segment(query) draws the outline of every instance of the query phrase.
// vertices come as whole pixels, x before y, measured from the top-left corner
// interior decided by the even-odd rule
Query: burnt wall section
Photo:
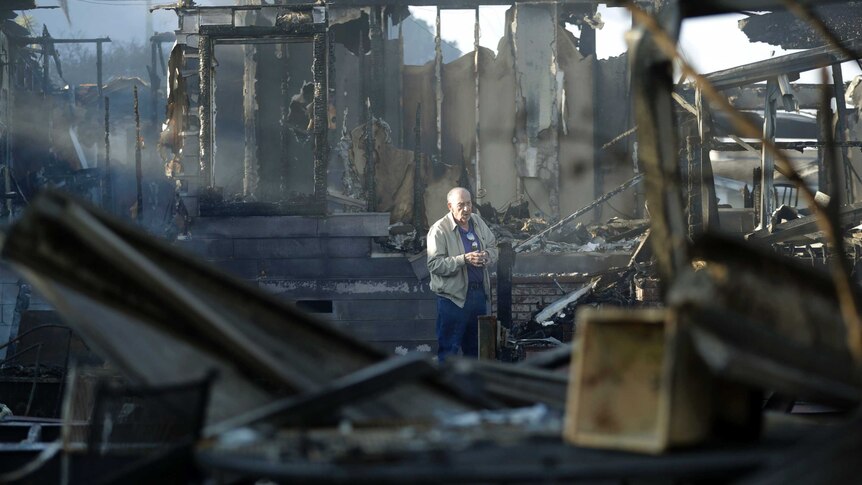
[[[407,258],[400,255],[379,257],[372,255],[374,238],[388,235],[389,213],[357,213],[337,215],[321,218],[293,216],[273,217],[199,217],[195,221],[192,240],[177,241],[177,246],[203,257],[222,269],[254,284],[280,298],[295,303],[391,353],[398,347],[412,351],[418,348],[429,352],[436,349],[435,325],[436,301],[426,282],[418,281]]]
[[[554,69],[540,70],[554,82],[545,83],[546,95],[533,98],[531,86],[539,75],[516,75],[516,52],[510,32],[501,39],[497,55],[482,47],[477,57],[471,52],[442,67],[443,96],[441,114],[442,158],[433,161],[426,180],[425,205],[429,222],[438,218],[447,190],[457,183],[464,165],[472,183],[477,180],[474,163],[477,137],[481,155],[479,167],[482,189],[476,198],[500,210],[521,196],[531,201],[531,212],[539,211],[549,216],[556,212],[563,216],[575,211],[632,176],[633,165],[624,141],[615,152],[602,152],[596,157],[596,140],[610,140],[625,131],[628,112],[627,83],[624,60],[596,61],[593,56],[585,57],[578,52],[575,38],[561,26],[555,38],[556,53]],[[435,73],[433,62],[422,66],[405,66],[403,70],[403,106],[404,132],[414,132],[416,106],[421,104],[421,152],[433,158],[436,141]],[[474,57],[478,58],[479,93],[478,136],[476,129]],[[595,105],[606,100],[619,108],[598,111],[602,119],[594,123]],[[634,198],[614,202],[617,209],[632,213]],[[596,89],[593,79],[595,70],[607,76],[607,84]],[[595,177],[597,165],[602,173],[613,172],[610,176]],[[593,126],[601,126],[603,137],[596,137]]]

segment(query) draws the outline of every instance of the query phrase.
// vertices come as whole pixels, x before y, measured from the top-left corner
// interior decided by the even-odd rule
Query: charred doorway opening
[[[197,30],[200,84],[200,94],[198,98],[200,179],[204,193],[200,200],[201,215],[233,214],[237,215],[296,214],[324,214],[326,209],[327,140],[328,40],[325,10],[314,5],[296,5],[289,8],[272,9],[274,15],[260,15],[256,18],[239,19],[240,7],[215,9],[226,18],[219,23],[199,26]],[[224,123],[217,121],[225,109]]]

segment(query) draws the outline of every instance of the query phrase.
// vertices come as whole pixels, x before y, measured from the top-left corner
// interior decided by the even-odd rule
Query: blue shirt
[[[460,226],[456,226],[464,246],[465,254],[470,252],[482,250],[481,244],[477,235],[474,229],[472,220],[469,221],[469,229],[465,231]],[[478,267],[468,264],[467,263],[468,276],[468,280],[470,283],[483,282],[484,278],[483,268]]]

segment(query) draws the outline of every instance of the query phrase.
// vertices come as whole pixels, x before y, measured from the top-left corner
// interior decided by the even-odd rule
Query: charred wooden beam
[[[143,224],[143,218],[144,208],[142,182],[143,177],[142,170],[142,147],[143,141],[140,122],[139,102],[137,86],[134,86],[133,93],[133,103],[136,139],[135,140],[135,163],[136,185],[136,220],[139,224]]]
[[[844,50],[859,53],[862,48],[862,39],[857,39],[843,44],[843,50],[833,46],[827,46],[777,57],[707,74],[705,77],[716,89],[723,90],[770,79],[782,74],[798,73],[832,65],[854,59],[845,54]]]
[[[370,98],[366,98],[365,102],[366,106],[366,119],[364,136],[365,158],[365,166],[364,177],[367,206],[367,209],[370,213],[376,211],[377,202],[376,187],[376,169],[374,126],[374,119],[372,107],[370,104]]]
[[[314,108],[313,118],[314,130],[314,198],[321,207],[321,211],[325,213],[326,209],[328,161],[329,156],[327,136],[328,126],[328,101],[327,63],[328,42],[326,34],[319,33],[314,35],[313,46],[313,56]]]
[[[713,141],[710,145],[711,150],[724,151],[749,151],[754,148],[758,153],[763,143],[753,140],[745,140],[739,139],[745,144],[740,146],[739,142],[719,142]],[[774,144],[777,149],[784,150],[794,150],[801,151],[807,148],[816,148],[825,146],[825,142],[819,141],[787,142],[776,141]],[[838,147],[855,148],[862,147],[862,141],[846,141],[833,144],[833,146]]]
[[[212,105],[214,98],[212,90],[213,64],[213,40],[205,35],[201,35],[199,39],[199,74],[200,78],[199,113],[200,134],[199,138],[200,150],[200,169],[203,188],[212,187],[213,182],[212,163],[213,165],[212,138],[213,131],[212,122]]]
[[[243,115],[244,137],[243,176],[243,196],[250,199],[256,198],[258,190],[259,177],[258,168],[258,158],[257,135],[258,127],[257,68],[257,46],[247,45],[243,47]],[[246,22],[254,22],[254,17],[246,17]]]
[[[104,98],[104,143],[105,155],[102,178],[102,207],[109,213],[113,213],[113,196],[110,147],[110,99],[107,97]]]
[[[474,52],[473,65],[475,108],[474,107],[475,127],[475,138],[474,136],[475,152],[474,169],[476,182],[475,186],[476,192],[475,196],[477,200],[483,197],[484,191],[482,187],[481,165],[480,126],[480,72],[479,74],[480,52],[480,15],[479,8],[476,6],[474,21]]]
[[[414,229],[416,230],[416,242],[418,248],[419,244],[420,234],[424,232],[424,220],[425,216],[424,199],[424,184],[422,167],[421,140],[421,103],[418,103],[416,109],[414,131],[413,161],[414,165],[413,182],[413,212],[412,216]]]
[[[675,121],[673,113],[674,103],[671,94],[673,89],[672,60],[663,54],[648,26],[641,24],[636,29],[642,35],[630,51],[632,58],[632,79],[635,117],[638,127],[638,152],[645,174],[646,194],[651,220],[651,238],[661,281],[670,282],[678,271],[688,264],[687,224],[685,220],[681,186]],[[672,4],[660,12],[658,20],[671,37],[678,36],[681,20],[679,12]]]
[[[732,106],[738,110],[744,111],[759,110],[763,108],[765,101],[766,86],[762,84],[748,85],[725,89],[724,94]],[[820,93],[823,88],[832,90],[831,86],[823,86],[819,84],[801,84],[797,83],[790,85],[793,97],[800,109],[818,109],[820,105]],[[688,102],[694,104],[696,94],[695,89],[688,87],[677,90]]]
[[[767,94],[764,107],[763,128],[763,138],[765,142],[761,150],[761,182],[760,201],[758,201],[760,207],[759,214],[758,228],[767,227],[774,208],[773,188],[775,165],[773,152],[767,148],[766,143],[775,143],[776,116],[778,91],[778,82],[774,79],[770,79],[767,83]]]
[[[510,242],[502,242],[498,244],[499,254],[499,258],[497,266],[497,315],[501,326],[507,329],[512,327],[512,278],[516,255],[513,250]]]
[[[855,200],[854,187],[852,175],[852,163],[848,155],[848,150],[846,146],[837,147],[837,145],[847,141],[846,122],[848,115],[848,110],[846,104],[842,69],[840,64],[832,64],[831,69],[833,80],[834,97],[828,90],[822,94],[824,99],[835,98],[837,116],[835,117],[834,130],[831,147],[839,150],[842,170],[844,198],[840,202],[847,203],[851,203]]]
[[[442,162],[442,105],[443,101],[442,68],[443,61],[442,52],[441,25],[441,9],[438,5],[436,9],[435,28],[435,44],[434,75],[436,132],[435,163]]]

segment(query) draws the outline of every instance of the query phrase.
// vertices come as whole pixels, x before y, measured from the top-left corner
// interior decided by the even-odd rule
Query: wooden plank
[[[479,317],[478,324],[478,339],[479,359],[488,360],[496,360],[498,348],[498,324],[496,316],[492,315],[484,315]]]

